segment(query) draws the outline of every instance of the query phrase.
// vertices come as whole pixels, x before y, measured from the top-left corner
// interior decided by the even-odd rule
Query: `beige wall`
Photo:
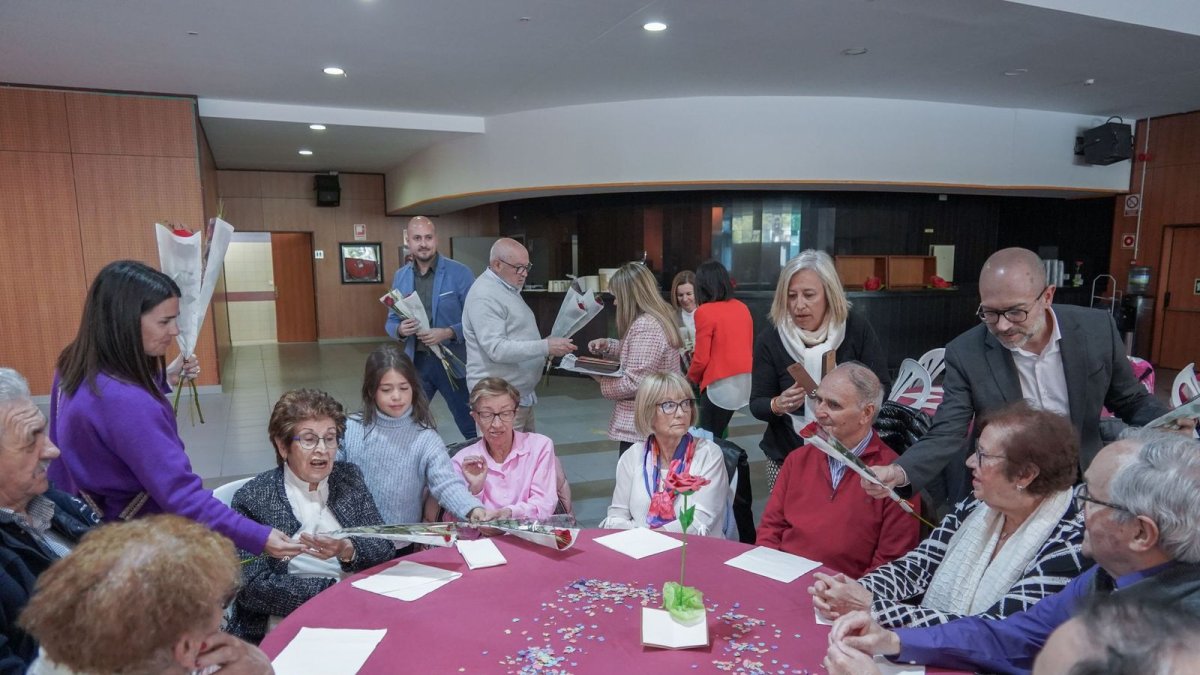
[[[312,173],[241,171],[217,171],[218,193],[224,206],[225,219],[240,231],[283,231],[312,232],[314,248],[324,251],[324,260],[313,260],[319,339],[363,338],[383,335],[383,326],[386,316],[377,299],[386,292],[399,263],[399,252],[408,218],[387,216],[384,212],[384,179],[381,174],[340,174],[341,204],[337,207],[318,207],[315,203]],[[353,226],[359,223],[367,225],[367,242],[381,242],[383,255],[383,282],[379,284],[342,284],[339,272],[338,243],[354,243]],[[498,206],[488,205],[440,216],[435,219],[443,251],[449,252],[449,237],[495,235],[498,231]]]
[[[0,270],[0,364],[15,368],[28,378],[35,396],[49,393],[55,359],[76,333],[88,284],[105,264],[120,258],[131,258],[159,266],[153,224],[163,220],[199,228],[204,215],[196,132],[195,102],[191,98],[142,96],[0,87]],[[205,325],[196,351],[202,362],[215,364],[216,356],[211,319]],[[216,383],[216,368],[204,369],[200,384]]]

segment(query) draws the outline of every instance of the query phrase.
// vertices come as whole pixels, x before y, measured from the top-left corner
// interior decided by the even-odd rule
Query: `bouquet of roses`
[[[687,531],[694,520],[695,505],[688,506],[688,497],[711,482],[709,479],[681,471],[681,460],[672,460],[665,482],[666,489],[683,496],[683,509],[679,512],[678,517],[683,536],[683,544],[681,548],[681,569],[679,582],[667,582],[663,589],[663,606],[678,623],[685,625],[697,624],[704,616],[703,593],[695,588],[684,585],[687,543]]]
[[[406,296],[402,295],[397,289],[393,289],[380,298],[380,302],[388,307],[389,311],[396,314],[402,320],[415,320],[419,325],[419,330],[430,330],[430,323],[423,304],[415,291]],[[429,350],[438,358],[453,389],[457,389],[455,382],[465,371],[465,365],[451,350],[444,348],[440,344],[428,345]]]
[[[180,357],[185,360],[193,355],[210,301],[212,297],[234,229],[230,224],[218,217],[210,221],[207,236],[178,226],[172,228],[156,222],[156,237],[161,270],[179,286],[181,292],[180,311],[177,321],[179,329],[177,340],[180,350]],[[196,411],[202,424],[204,420],[194,380],[188,379]],[[182,379],[176,389],[173,406],[176,412],[183,383]]]
[[[576,279],[567,290],[550,332],[550,337],[570,338],[587,324],[604,309],[604,304],[597,294],[582,290]],[[547,359],[545,371],[548,377],[552,359]]]
[[[889,497],[898,504],[900,508],[931,528],[936,527],[917,513],[909,502],[901,497],[891,488],[882,483],[872,469],[857,456],[829,434],[815,421],[810,423],[799,431],[799,435],[805,440],[806,444],[812,445],[830,457],[845,464],[851,469],[869,482],[886,489]]]
[[[453,546],[457,539],[457,531],[453,523],[416,523],[414,524],[399,524],[375,526],[365,526],[341,529],[323,534],[335,538],[359,537],[378,538],[433,546],[446,547]]]

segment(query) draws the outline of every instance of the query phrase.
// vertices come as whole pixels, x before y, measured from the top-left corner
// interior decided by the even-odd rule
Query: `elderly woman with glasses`
[[[689,431],[696,418],[696,406],[689,382],[679,373],[654,373],[643,378],[634,400],[635,426],[646,440],[633,445],[618,461],[613,499],[601,528],[628,529],[639,527],[660,528],[666,531],[681,532],[677,515],[684,499],[666,486],[670,474],[686,474],[707,479],[708,483],[689,496],[689,506],[696,505],[695,517],[688,531],[700,535],[722,536],[722,528],[731,492],[722,452],[714,442],[692,436]]]
[[[243,515],[287,533],[304,545],[303,553],[293,558],[275,559],[254,556],[243,550],[243,587],[233,605],[228,631],[256,644],[276,622],[348,574],[392,559],[395,548],[389,540],[366,538],[335,538],[324,534],[344,528],[384,524],[358,465],[334,461],[347,425],[343,407],[327,393],[310,388],[286,392],[275,406],[267,429],[276,454],[277,468],[257,475],[235,493],[231,507]]]
[[[1079,449],[1077,434],[1065,417],[1018,401],[985,415],[975,452],[966,460],[973,477],[974,498],[962,501],[916,549],[855,581],[843,575],[816,574],[816,583],[809,589],[819,614],[831,620],[854,610],[870,611],[876,621],[888,628],[930,626],[968,615],[999,619],[1027,609],[1039,600],[1057,592],[1092,563],[1082,556],[1083,512],[1077,505],[1073,489]]]
[[[500,519],[520,519],[543,520],[554,514],[558,501],[556,486],[556,458],[552,439],[540,434],[513,430],[520,399],[519,391],[502,378],[483,378],[473,387],[469,401],[472,415],[483,434],[479,441],[460,450],[452,459],[454,467],[467,483],[469,492]]]

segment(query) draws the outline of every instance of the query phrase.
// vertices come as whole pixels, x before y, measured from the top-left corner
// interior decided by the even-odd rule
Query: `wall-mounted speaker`
[[[1076,137],[1076,154],[1083,156],[1086,163],[1096,165],[1108,165],[1131,158],[1133,153],[1132,130],[1130,125],[1111,121],[1102,125],[1085,131],[1082,136]]]
[[[316,193],[316,205],[324,207],[336,207],[340,205],[340,185],[338,175],[316,175],[314,178],[314,189]]]

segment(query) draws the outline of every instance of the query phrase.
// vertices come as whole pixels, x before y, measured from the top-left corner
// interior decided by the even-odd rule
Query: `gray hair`
[[[31,395],[27,381],[21,374],[12,368],[0,367],[0,407],[12,401],[22,401],[30,399]]]
[[[1159,546],[1174,560],[1190,563],[1200,562],[1200,499],[1195,498],[1200,485],[1200,442],[1178,434],[1144,430],[1130,435],[1130,439],[1143,444],[1123,466],[1116,470],[1109,487],[1110,500],[1131,512],[1118,511],[1117,518],[1125,521],[1142,514],[1154,521],[1159,531]]]
[[[840,364],[829,373],[840,372],[844,373],[855,390],[859,400],[860,406],[864,408],[868,405],[874,405],[874,411],[871,422],[873,423],[878,415],[882,405],[884,394],[881,382],[874,372],[861,363],[852,361]]]
[[[1077,612],[1077,619],[1082,623],[1086,637],[1096,653],[1084,656],[1069,670],[1069,675],[1165,675],[1182,672],[1200,637],[1200,617],[1176,603],[1163,603],[1126,593],[1092,594]]]
[[[831,325],[842,325],[847,321],[851,304],[848,300],[831,256],[823,251],[808,248],[787,262],[780,274],[769,312],[770,321],[775,327],[792,320],[788,307],[788,288],[794,276],[802,270],[813,270],[821,280]]]

